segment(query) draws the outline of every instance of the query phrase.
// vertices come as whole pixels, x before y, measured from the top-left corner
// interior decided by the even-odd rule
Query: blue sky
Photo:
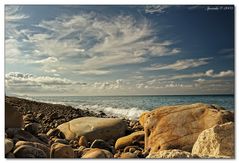
[[[234,94],[234,6],[171,6],[163,5],[145,6],[141,5],[135,6],[81,6],[27,5],[25,6],[5,6],[5,78],[7,94],[30,95],[146,95],[203,94]]]

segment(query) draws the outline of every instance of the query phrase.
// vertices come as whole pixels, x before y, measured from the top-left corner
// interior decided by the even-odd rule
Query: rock
[[[137,150],[136,149],[132,147],[133,148],[129,148],[129,152],[132,153],[133,153]]]
[[[35,120],[32,114],[27,114],[23,116],[23,121],[25,121],[34,122]]]
[[[71,146],[59,143],[56,143],[52,144],[50,153],[50,157],[53,158],[74,158],[74,152],[72,147]]]
[[[38,113],[36,117],[38,119],[42,119],[45,115],[42,113]]]
[[[23,119],[21,113],[14,107],[9,104],[10,103],[5,102],[5,126],[6,130],[8,128],[21,128],[23,125]]]
[[[126,128],[126,124],[123,120],[116,118],[105,118],[87,117],[84,117],[80,118],[74,119],[68,122],[64,123],[57,127],[60,130],[64,133],[67,140],[77,139],[81,136],[85,136],[86,137],[88,141],[92,142],[96,139],[99,139],[108,140],[112,138],[117,138],[123,136],[125,133]]]
[[[84,153],[82,157],[80,158],[113,158],[113,154],[108,151],[103,149],[94,148],[89,150],[85,153]]]
[[[10,152],[6,154],[5,157],[6,158],[15,158],[14,154],[11,152]]]
[[[143,150],[143,149],[137,146],[129,146],[125,147],[123,151],[126,153],[127,152],[131,152],[132,153],[136,150],[144,151]]]
[[[235,154],[234,149],[235,149],[235,145],[234,138],[235,140],[234,131],[235,131],[234,124],[233,122],[229,122],[221,125],[217,125],[211,128],[205,130],[199,135],[197,140],[194,145],[192,151],[192,153],[200,156],[204,156],[207,155],[211,157],[219,157],[230,156],[228,157],[234,158]]]
[[[34,135],[38,135],[37,134],[39,130],[40,124],[38,123],[30,123],[26,125],[24,130],[29,132]]]
[[[82,151],[82,156],[85,154],[87,154],[85,153],[89,151],[93,149],[89,148],[86,148],[83,146],[82,146],[77,149],[80,149],[81,147]]]
[[[186,145],[187,149],[191,148],[197,139],[198,135],[204,130],[213,126],[217,124],[221,124],[229,121],[233,121],[234,117],[234,113],[229,111],[223,110],[218,109],[213,106],[201,103],[194,104],[188,105],[164,106],[149,112],[143,113],[140,117],[140,122],[143,127],[144,125],[145,137],[145,151],[150,150],[150,153],[159,151],[157,150],[176,149],[183,149]]]
[[[14,138],[20,140],[33,142],[37,142],[42,144],[46,144],[45,143],[36,137],[34,136],[30,133],[24,130],[19,130],[14,136]]]
[[[22,145],[20,146],[13,151],[15,152],[13,152],[16,158],[47,158],[47,154],[46,156],[45,152],[38,148],[33,147],[29,145]]]
[[[46,155],[48,159],[50,156],[50,150],[46,145],[35,142],[20,141],[19,141],[15,144],[15,148],[17,148],[21,146],[26,145],[34,147],[43,150]]]
[[[144,140],[144,133],[145,135],[144,131],[137,131],[139,132],[135,132],[131,134],[120,138],[116,141],[115,145],[115,149],[120,149],[130,145],[132,145],[136,142],[141,141],[139,140]]]
[[[88,147],[88,142],[86,138],[84,137],[86,136],[81,136],[79,140],[78,145],[81,146]]]
[[[9,128],[5,130],[6,134],[7,134],[8,138],[13,138],[16,133],[22,129],[20,128]]]
[[[81,158],[81,157],[83,153],[83,150],[86,148],[83,146],[81,146],[77,149],[73,149],[75,154],[76,159],[77,158]]]
[[[5,154],[9,153],[12,149],[13,149],[14,145],[13,141],[10,139],[5,138]]]
[[[46,144],[48,144],[49,139],[48,138],[46,134],[39,133],[38,136],[38,138]]]
[[[101,139],[97,139],[91,144],[90,148],[96,148],[108,150],[108,151],[113,152],[112,149],[112,147],[103,140]]]
[[[54,143],[59,143],[69,145],[69,142],[67,140],[63,139],[58,139],[58,138],[54,140]]]
[[[130,153],[134,153],[137,157],[144,158],[145,158],[145,157],[142,151],[138,150],[135,151]],[[130,151],[129,150],[129,152],[130,152]]]
[[[65,137],[64,133],[60,131],[57,136],[62,139],[65,139]],[[58,126],[58,125],[57,124],[57,126]]]
[[[78,148],[79,146],[78,141],[76,140],[72,140],[68,143],[74,148]]]
[[[121,153],[117,152],[119,153],[115,153],[114,155],[114,158],[120,158]]]
[[[52,113],[49,117],[49,118],[51,121],[58,118],[58,114],[59,113],[56,112]]]
[[[155,153],[153,153],[149,154],[146,158],[165,158],[163,159],[167,158],[165,159],[178,158],[198,158],[195,156],[191,155],[191,153],[184,151],[176,149],[172,149],[174,150],[162,150]]]
[[[53,136],[57,136],[60,132],[60,130],[56,128],[52,129],[50,129],[47,133],[46,135],[49,137]]]
[[[135,153],[125,152],[127,153],[122,153],[120,156],[120,158],[124,159],[137,158],[138,158],[136,154]]]

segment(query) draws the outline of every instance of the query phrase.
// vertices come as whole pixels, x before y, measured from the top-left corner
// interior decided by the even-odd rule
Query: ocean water
[[[189,104],[196,103],[200,102],[210,104],[215,104],[223,107],[229,110],[234,110],[234,95],[176,95],[178,96],[170,95],[165,96],[159,95],[157,96],[47,96],[21,97],[23,98],[31,100],[43,102],[60,104],[73,106],[73,107],[81,109],[89,110],[97,112],[103,111],[107,114],[121,117],[125,117],[131,119],[136,119],[140,116],[142,112],[149,111],[160,106],[172,105],[183,104]]]

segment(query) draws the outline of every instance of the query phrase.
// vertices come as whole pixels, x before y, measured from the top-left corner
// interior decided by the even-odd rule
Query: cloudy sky
[[[104,6],[28,6],[5,6],[5,79],[6,93],[10,95],[111,95],[143,95],[217,94],[234,94],[234,6]]]

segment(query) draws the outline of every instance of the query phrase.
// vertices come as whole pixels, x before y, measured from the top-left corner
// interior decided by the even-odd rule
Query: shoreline
[[[121,117],[107,114],[102,111],[98,113],[95,112],[90,110],[86,110],[78,108],[73,107],[69,105],[57,104],[44,102],[40,102],[17,97],[9,96],[5,96],[5,102],[7,102],[13,106],[17,108],[17,109],[23,116],[29,114],[33,114],[41,125],[40,132],[45,133],[51,129],[56,127],[63,123],[67,122],[76,118],[84,117],[88,117],[109,118],[119,118],[127,122],[129,128],[132,129],[132,125],[130,125],[131,123],[135,124],[135,123],[139,124],[138,120],[131,120],[124,117]],[[134,132],[129,130],[128,133]],[[40,117],[42,118],[37,118]]]

